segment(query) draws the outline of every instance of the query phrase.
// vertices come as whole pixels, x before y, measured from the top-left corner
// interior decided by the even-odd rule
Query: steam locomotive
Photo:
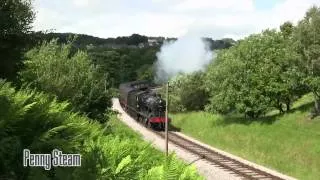
[[[161,97],[161,96],[157,91],[157,86],[154,84],[147,81],[136,81],[120,84],[119,88],[120,94],[120,103],[123,108],[127,113],[138,121],[143,123],[146,127],[163,130],[165,126],[165,113],[166,105],[165,101]]]

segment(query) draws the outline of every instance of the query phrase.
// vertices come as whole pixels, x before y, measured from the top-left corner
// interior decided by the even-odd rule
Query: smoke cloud
[[[177,41],[164,42],[160,50],[157,54],[156,71],[156,77],[155,82],[163,83],[180,73],[191,73],[197,71],[202,71],[210,62],[213,58],[213,52],[209,49],[209,45],[199,36],[194,36],[188,35],[178,39]]]

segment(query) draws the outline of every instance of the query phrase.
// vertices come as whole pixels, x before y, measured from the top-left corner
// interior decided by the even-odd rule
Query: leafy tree
[[[154,66],[146,64],[147,65],[143,65],[136,71],[137,75],[137,79],[140,80],[146,80],[153,81],[154,79],[154,75],[155,69],[154,71]]]
[[[299,22],[294,33],[294,37],[297,42],[297,50],[301,56],[301,61],[298,67],[303,74],[305,75],[304,82],[313,93],[315,99],[315,103],[313,116],[320,115],[320,7],[314,6],[308,10],[303,20]]]
[[[128,39],[128,45],[139,45],[141,43],[147,43],[148,41],[148,37],[139,35],[140,34],[132,34]]]
[[[202,72],[193,72],[195,73],[188,74],[184,74],[182,73],[173,78],[169,81],[169,108],[171,112],[192,111],[204,110],[204,106],[207,104],[208,100],[208,94],[205,88],[204,79],[204,73]],[[160,92],[165,96],[165,88]]]
[[[27,43],[27,35],[31,28],[31,24],[33,21],[35,16],[32,10],[31,5],[31,0],[2,0],[0,4],[0,60],[0,77],[13,79],[20,66],[20,61],[23,54],[23,50]]]
[[[290,37],[292,35],[294,28],[293,24],[290,22],[288,21],[284,23],[280,26],[280,29],[282,33],[285,37]]]
[[[214,63],[210,65],[207,74],[207,83],[211,96],[211,103],[207,108],[210,110],[225,113],[235,110],[251,117],[256,117],[265,113],[269,108],[274,107],[283,113],[283,104],[289,111],[291,103],[296,96],[306,93],[298,90],[302,86],[300,83],[301,77],[295,68],[294,70],[292,66],[297,60],[298,56],[290,46],[290,41],[282,33],[271,30],[266,30],[260,34],[252,35],[240,42],[236,45],[227,50],[221,51],[218,55]]]
[[[108,74],[102,74],[100,68],[94,65],[90,60],[86,52],[78,51],[73,54],[71,52],[71,43],[60,45],[57,44],[57,40],[51,40],[53,41],[43,43],[42,45],[31,50],[26,55],[26,59],[24,63],[25,69],[20,74],[22,82],[31,83],[31,85],[41,90],[57,96],[59,100],[69,100],[73,106],[74,110],[84,112],[93,118],[98,118],[104,121],[103,114],[106,109],[111,106],[111,94],[108,92],[109,88],[109,83],[106,76]]]
[[[120,53],[116,52],[117,51],[109,50],[111,51],[106,51],[101,53],[95,52],[90,52],[89,55],[95,64],[100,66],[102,72],[104,73],[108,73],[112,85],[120,79],[120,74],[119,70],[121,70],[120,65],[122,65],[119,61],[120,57],[121,57]]]
[[[223,50],[218,52],[216,59],[210,64],[207,70],[206,75],[205,83],[207,87],[210,94],[210,104],[207,105],[206,109],[209,111],[221,113],[227,113],[235,109],[235,103],[237,102],[240,95],[240,87],[242,78],[238,77],[244,67],[243,63],[237,59],[235,55],[236,47],[234,47],[227,50]]]
[[[214,50],[225,49],[230,48],[235,42],[234,40],[230,38],[226,38],[219,40],[214,40],[211,38],[203,38],[204,41],[207,42],[210,49],[210,50]]]

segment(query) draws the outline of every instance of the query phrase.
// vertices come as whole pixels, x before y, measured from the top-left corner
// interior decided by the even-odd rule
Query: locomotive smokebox
[[[132,82],[121,84],[119,88],[120,92],[120,103],[127,112],[132,116],[149,126],[158,126],[164,128],[165,118],[166,102],[161,97],[159,91],[161,87],[147,81],[136,81]]]

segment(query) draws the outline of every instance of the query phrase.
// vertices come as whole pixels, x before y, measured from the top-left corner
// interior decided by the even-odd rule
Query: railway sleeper
[[[244,164],[238,161],[207,148],[197,144],[189,140],[185,140],[185,139],[180,137],[177,135],[170,133],[169,135],[169,139],[173,143],[185,149],[198,156],[203,157],[209,162],[210,162],[222,168],[227,170],[238,174],[246,179],[278,179],[280,180],[281,178],[274,176],[254,167]],[[159,133],[160,136],[164,138],[164,135],[161,133]]]

